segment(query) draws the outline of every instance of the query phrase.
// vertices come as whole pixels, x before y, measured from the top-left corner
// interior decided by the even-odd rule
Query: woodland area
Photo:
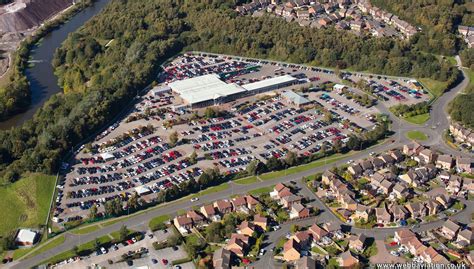
[[[310,31],[297,24],[266,16],[259,18],[237,16],[232,9],[236,1],[224,0],[202,1],[196,0],[184,1],[170,0],[137,1],[113,0],[102,12],[77,32],[72,34],[58,51],[53,62],[61,84],[66,93],[54,96],[36,114],[34,118],[18,128],[0,133],[0,175],[5,183],[15,181],[26,171],[35,171],[47,173],[57,171],[62,158],[71,151],[71,147],[88,137],[109,121],[135,96],[138,91],[153,81],[162,62],[179,52],[189,50],[199,50],[312,64],[395,75],[426,77],[443,81],[454,81],[458,74],[457,70],[431,54],[417,49],[415,41],[406,41],[384,38],[370,38],[358,37],[331,29]],[[110,47],[104,46],[110,39],[114,40]]]

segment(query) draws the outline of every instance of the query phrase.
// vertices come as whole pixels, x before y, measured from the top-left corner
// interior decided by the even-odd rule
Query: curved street
[[[84,235],[76,235],[66,232],[66,239],[64,243],[38,255],[14,262],[8,265],[9,268],[30,268],[51,257],[65,251],[70,250],[73,246],[85,243],[118,230],[123,224],[130,228],[143,229],[153,217],[166,214],[173,215],[180,210],[185,210],[217,200],[227,198],[235,194],[246,193],[256,188],[267,187],[282,182],[296,181],[300,186],[304,196],[315,198],[311,203],[314,207],[323,209],[323,213],[317,216],[318,222],[322,222],[332,220],[344,225],[344,229],[357,233],[362,233],[377,239],[383,239],[389,235],[393,235],[396,228],[390,228],[364,229],[356,228],[344,223],[328,209],[326,205],[318,199],[314,193],[301,183],[300,179],[305,176],[309,176],[316,173],[324,171],[332,167],[344,164],[350,159],[355,160],[365,158],[372,152],[380,153],[398,147],[411,142],[405,136],[406,131],[419,130],[428,135],[429,139],[421,144],[428,145],[446,153],[467,156],[471,155],[456,151],[445,144],[442,137],[443,131],[450,126],[446,110],[447,104],[460,92],[465,89],[470,81],[464,73],[463,81],[439,98],[433,103],[429,121],[423,126],[415,125],[398,119],[391,114],[386,107],[380,105],[376,106],[384,113],[388,114],[393,122],[392,127],[394,134],[391,138],[371,148],[350,155],[333,163],[290,175],[249,185],[239,185],[232,182],[226,183],[231,187],[225,190],[201,196],[198,202],[190,202],[187,198],[164,204],[148,210],[127,217],[122,217],[123,220]],[[474,203],[470,201],[463,201],[467,205],[465,209],[452,218],[464,222],[470,222],[470,218],[474,208]],[[420,232],[440,227],[445,221],[441,219],[430,223],[420,225],[413,231]],[[268,234],[271,244],[275,244],[282,235],[286,234],[286,228]],[[266,264],[270,269],[271,255],[267,252],[258,263]],[[314,222],[314,219],[307,219],[303,222]]]

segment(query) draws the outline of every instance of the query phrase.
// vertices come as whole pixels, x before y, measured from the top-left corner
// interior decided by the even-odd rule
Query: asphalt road
[[[465,75],[463,80],[455,87],[434,102],[432,111],[430,112],[431,118],[426,126],[422,126],[414,125],[404,121],[399,120],[389,113],[387,108],[380,105],[377,107],[390,116],[393,122],[392,129],[395,133],[393,137],[385,142],[364,151],[358,152],[334,163],[294,174],[249,185],[238,185],[231,182],[229,189],[200,197],[200,201],[193,203],[187,200],[175,201],[135,215],[120,222],[101,228],[101,229],[85,235],[75,235],[66,233],[66,239],[64,243],[41,254],[8,264],[8,268],[13,268],[18,269],[29,268],[38,264],[42,261],[59,253],[69,250],[73,247],[118,230],[123,224],[130,228],[145,226],[153,217],[166,214],[175,215],[178,210],[185,209],[190,209],[194,206],[209,203],[215,200],[227,198],[232,195],[241,193],[245,193],[251,190],[293,180],[299,182],[302,177],[311,175],[345,163],[350,159],[358,160],[367,157],[369,152],[381,153],[393,148],[398,147],[410,142],[405,136],[405,132],[411,130],[418,130],[427,134],[431,138],[422,144],[430,145],[444,152],[453,154],[470,156],[469,154],[458,152],[450,148],[443,142],[442,135],[444,129],[448,128],[449,124],[447,117],[446,108],[447,104],[461,91],[468,85],[468,79]],[[357,233],[363,233],[371,237],[379,239],[393,234],[396,229],[393,228],[363,229],[347,226],[351,231]],[[327,206],[316,198],[314,202],[316,207],[324,209],[323,215],[318,218],[329,218],[342,223],[335,215],[331,214]],[[455,219],[464,220],[470,219],[474,205],[471,201],[467,201],[468,205],[464,211],[454,217]],[[422,231],[440,227],[445,220],[439,220],[431,223],[422,225],[414,231]],[[434,130],[430,128],[434,124],[438,126]],[[304,185],[302,189],[304,192]]]

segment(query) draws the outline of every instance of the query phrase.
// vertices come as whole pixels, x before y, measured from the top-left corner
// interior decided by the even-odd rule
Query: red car
[[[167,265],[168,264],[168,260],[166,259],[162,259],[162,261],[163,265]]]

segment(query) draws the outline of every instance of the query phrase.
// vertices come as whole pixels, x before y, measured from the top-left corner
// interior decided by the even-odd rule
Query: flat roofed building
[[[35,244],[37,239],[38,233],[34,231],[27,229],[20,229],[17,234],[15,241],[17,245],[22,246],[31,246]]]
[[[292,91],[286,91],[282,93],[282,97],[288,102],[299,107],[307,104],[311,102],[311,101],[304,97]]]
[[[210,74],[187,79],[173,82],[167,85],[175,92],[178,93],[185,103],[191,106],[196,106],[200,107],[227,102],[239,97],[246,93],[245,89],[235,84],[228,84],[221,80],[217,74]]]
[[[289,75],[282,75],[284,76],[280,76],[267,79],[243,85],[242,87],[246,90],[251,94],[256,94],[265,92],[278,89],[281,88],[290,86],[296,83],[297,79]]]

